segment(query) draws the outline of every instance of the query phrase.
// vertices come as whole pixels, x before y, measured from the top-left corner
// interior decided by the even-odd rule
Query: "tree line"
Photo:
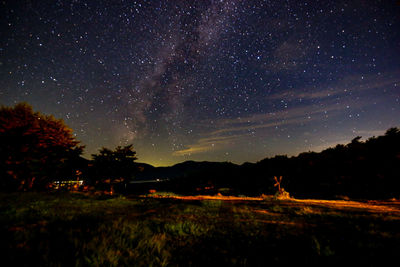
[[[158,178],[166,181],[151,186],[161,190],[167,190],[184,194],[209,193],[225,192],[231,194],[257,195],[264,194],[272,194],[276,191],[274,177],[282,177],[281,184],[293,197],[336,198],[346,197],[370,199],[400,197],[400,131],[397,127],[388,129],[384,135],[362,141],[360,136],[355,137],[350,143],[326,149],[321,152],[307,152],[291,157],[280,155],[270,158],[266,158],[256,163],[246,163],[239,165],[227,162],[197,162],[189,161],[169,167],[157,168],[143,164],[138,164],[136,154],[132,145],[111,149],[103,148],[89,160],[82,158],[84,146],[77,141],[70,128],[66,126],[62,120],[33,111],[32,107],[24,102],[11,107],[0,107],[0,191],[11,191],[45,190],[53,180],[83,179],[88,183],[100,188],[115,185],[120,191],[141,188],[136,185],[126,188],[120,186],[135,178],[153,179]]]

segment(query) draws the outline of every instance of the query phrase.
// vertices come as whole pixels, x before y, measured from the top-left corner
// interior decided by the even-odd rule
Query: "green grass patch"
[[[312,206],[292,201],[277,201],[273,200],[259,201],[188,200],[161,198],[146,198],[104,197],[65,193],[56,194],[20,193],[18,194],[0,194],[0,250],[4,262],[12,262],[14,266],[203,266],[211,265],[234,266],[255,266],[295,264],[328,265],[347,263],[378,265],[395,260],[400,247],[400,215],[396,212],[379,213],[362,210],[356,211],[316,205]]]

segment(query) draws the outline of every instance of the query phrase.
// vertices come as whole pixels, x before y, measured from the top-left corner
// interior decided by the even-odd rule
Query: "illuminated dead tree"
[[[275,182],[274,187],[278,187],[278,191],[275,195],[275,198],[282,199],[289,199],[290,197],[289,193],[285,191],[285,190],[282,186],[281,188],[282,176],[279,177],[279,180],[275,175],[274,178]]]
[[[282,194],[284,190],[283,189],[282,187],[281,189],[282,176],[279,177],[279,181],[278,179],[275,175],[274,178],[274,179],[276,183],[275,182],[274,187],[278,187],[278,191],[280,195]]]

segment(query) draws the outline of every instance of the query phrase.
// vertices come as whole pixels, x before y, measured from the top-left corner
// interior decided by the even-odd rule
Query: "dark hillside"
[[[344,197],[372,199],[400,198],[400,131],[396,128],[391,128],[382,136],[369,138],[365,141],[360,141],[361,137],[356,137],[348,145],[338,145],[318,153],[314,152],[306,152],[294,157],[289,157],[282,155],[264,159],[256,163],[245,163],[240,166],[229,162],[201,162],[187,161],[170,167],[150,168],[138,174],[137,179],[165,179],[169,180],[165,186],[169,190],[181,193],[218,193],[222,187],[232,194],[259,195],[263,193],[272,195],[275,191],[273,176],[283,176],[282,186],[292,195],[299,198],[340,198]]]

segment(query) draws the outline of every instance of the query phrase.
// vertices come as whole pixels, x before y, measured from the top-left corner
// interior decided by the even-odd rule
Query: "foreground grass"
[[[358,265],[376,266],[396,260],[400,245],[400,215],[398,203],[371,203],[311,201],[285,200],[287,201],[237,199],[233,201],[224,199],[168,198],[131,198],[117,197],[111,198],[88,196],[77,194],[52,194],[22,193],[22,194],[0,194],[0,249],[3,262],[10,262],[14,266],[201,266],[209,265],[232,266],[256,266],[298,264],[305,263],[313,265],[335,265],[341,263],[354,263]]]

